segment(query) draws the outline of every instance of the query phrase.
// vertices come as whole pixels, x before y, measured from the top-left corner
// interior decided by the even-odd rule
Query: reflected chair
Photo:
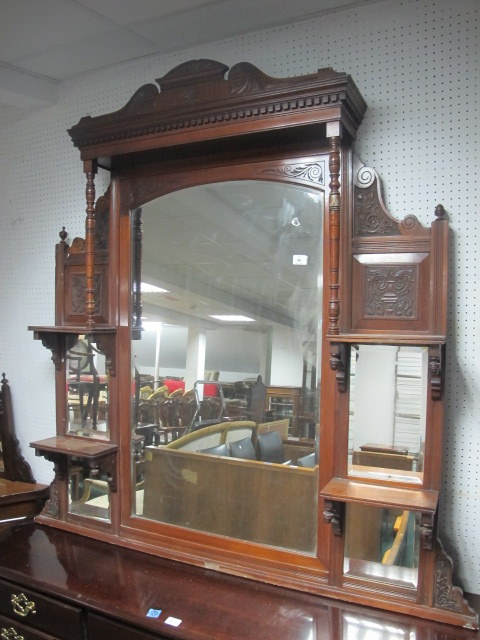
[[[284,447],[280,434],[276,431],[272,431],[264,434],[258,434],[258,440],[259,458],[264,462],[283,464],[287,462],[285,458]]]
[[[252,441],[250,437],[246,437],[236,441],[230,442],[230,453],[231,457],[252,460],[256,460],[256,453]]]
[[[221,444],[219,445],[200,450],[197,452],[199,453],[229,457],[230,455],[229,447],[225,444]]]
[[[79,409],[82,428],[86,428],[90,416],[93,431],[97,429],[97,425],[99,410],[100,392],[108,392],[108,379],[106,374],[99,375],[95,366],[95,359],[97,354],[102,354],[99,350],[95,348],[90,340],[80,339],[68,353],[68,365],[69,369],[68,382],[68,392],[69,402],[71,403],[72,394],[78,396]]]
[[[316,456],[315,452],[310,453],[312,454],[308,454],[304,456],[303,456],[297,460],[298,467],[314,468],[316,464]]]

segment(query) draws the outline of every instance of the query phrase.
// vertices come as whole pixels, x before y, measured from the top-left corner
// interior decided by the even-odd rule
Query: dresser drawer
[[[0,637],[3,640],[58,640],[53,636],[33,629],[23,624],[11,619],[0,616]]]
[[[62,640],[82,640],[82,615],[80,609],[53,599],[26,588],[0,580],[0,614],[20,623],[29,628],[37,629]]]
[[[113,640],[168,640],[167,636],[140,630],[95,614],[89,614],[87,620],[87,636],[88,640],[105,640],[109,639]]]

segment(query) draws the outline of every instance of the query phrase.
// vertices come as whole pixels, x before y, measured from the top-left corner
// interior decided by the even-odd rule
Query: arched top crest
[[[276,127],[305,125],[338,120],[350,136],[354,136],[366,109],[366,104],[349,75],[326,68],[312,74],[288,78],[272,78],[250,63],[241,61],[230,69],[225,65],[212,60],[200,59],[183,63],[155,81],[159,85],[147,84],[138,89],[122,109],[96,117],[84,117],[68,131],[74,143],[81,151],[84,159],[108,155],[116,155],[130,152],[128,145],[135,144],[135,151],[184,143],[182,134],[202,140],[261,131]]]

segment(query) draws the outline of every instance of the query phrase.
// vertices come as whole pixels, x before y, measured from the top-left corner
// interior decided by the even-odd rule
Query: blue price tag
[[[146,615],[146,617],[153,618],[157,618],[161,615],[162,611],[162,610],[153,609],[149,609]]]

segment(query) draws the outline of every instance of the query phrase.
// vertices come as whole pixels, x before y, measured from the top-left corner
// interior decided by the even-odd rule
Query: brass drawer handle
[[[18,634],[17,633],[13,627],[7,628],[3,627],[5,628],[2,628],[0,634],[0,638],[3,640],[24,640],[24,637]]]
[[[13,606],[13,610],[16,615],[23,617],[25,617],[29,614],[36,614],[35,603],[32,601],[28,600],[27,596],[23,593],[18,594],[12,594],[11,599],[11,603]]]

